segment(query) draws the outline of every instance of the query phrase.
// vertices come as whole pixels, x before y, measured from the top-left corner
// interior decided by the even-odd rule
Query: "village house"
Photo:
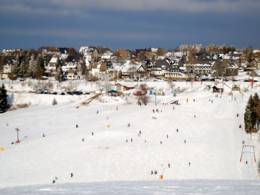
[[[2,71],[0,71],[0,78],[3,79],[8,79],[9,77],[8,76],[12,71],[12,65],[10,64],[6,64],[5,66],[4,64]]]
[[[62,71],[65,72],[69,71],[70,70],[77,70],[77,68],[78,64],[75,62],[66,62],[68,63],[64,63],[66,64],[62,66]]]
[[[104,52],[101,56],[101,60],[110,60],[113,54],[114,53],[108,50]]]
[[[143,77],[146,76],[146,71],[143,65],[139,63],[135,64],[135,63],[128,62],[122,65],[120,70],[122,73],[122,77],[127,78],[139,79],[138,80]]]
[[[181,72],[168,72],[170,71],[164,73],[164,75],[165,79],[169,80],[180,81],[187,80],[188,78],[189,77],[185,74]]]
[[[82,46],[81,48],[80,46],[79,53],[83,56],[83,60],[85,63],[85,65],[88,71],[89,70],[91,69],[91,63],[92,65],[97,58],[98,58],[98,54],[97,49],[96,47],[86,46]]]
[[[64,73],[64,76],[65,80],[75,80],[80,78],[76,71],[77,70],[70,69]]]
[[[185,68],[187,73],[190,74],[199,76],[206,75],[210,74],[211,72],[212,65],[210,64],[185,64]]]
[[[170,70],[171,66],[170,65],[170,61],[169,61],[165,59],[157,59],[151,69],[150,75],[156,77],[160,77],[164,76],[164,73]]]
[[[64,77],[67,80],[73,80],[80,79],[80,78],[79,74],[77,70],[78,70],[78,66],[80,66],[75,62],[67,62],[66,64],[61,67]]]
[[[111,68],[109,70],[110,75],[114,75],[111,77],[118,77],[119,73],[121,78],[129,78],[138,80],[141,78],[147,77],[148,76],[148,72],[142,63],[134,61],[127,60],[124,64],[117,63],[113,63]]]
[[[168,72],[168,71],[161,69],[163,68],[157,67],[159,68],[154,68],[150,71],[150,75],[155,77],[159,78],[163,77],[166,72]]]
[[[42,54],[55,55],[60,55],[61,53],[59,49],[55,47],[44,47],[40,48],[40,49],[42,53]]]
[[[54,55],[50,60],[46,67],[45,68],[46,71],[45,71],[47,74],[52,76],[56,74],[56,67],[58,63],[59,58],[57,57],[59,56]]]
[[[99,79],[103,78],[104,75],[108,74],[107,62],[103,61],[99,61],[101,62],[91,64],[91,69],[90,67],[89,74],[90,78],[94,78]]]
[[[234,64],[229,64],[229,65],[226,70],[226,76],[234,76],[238,75],[238,71],[239,69],[238,65]]]

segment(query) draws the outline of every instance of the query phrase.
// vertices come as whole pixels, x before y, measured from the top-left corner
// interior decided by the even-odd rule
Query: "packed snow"
[[[132,90],[125,92],[125,97],[110,97],[103,92],[95,98],[90,99],[101,91],[97,84],[77,83],[76,88],[81,90],[90,91],[92,93],[79,96],[65,95],[31,94],[32,86],[24,84],[24,88],[20,88],[18,83],[7,83],[6,86],[15,104],[29,104],[27,108],[16,109],[0,115],[0,180],[0,194],[46,194],[50,192],[63,194],[80,193],[85,194],[96,192],[95,194],[112,194],[118,190],[119,194],[151,194],[151,192],[161,194],[191,194],[242,194],[247,191],[251,194],[259,194],[260,188],[257,181],[258,177],[259,147],[259,134],[247,135],[244,130],[243,119],[244,110],[250,94],[260,91],[260,86],[256,83],[252,89],[248,82],[235,82],[242,88],[240,92],[235,91],[231,93],[232,82],[220,83],[224,89],[224,94],[215,94],[207,87],[214,82],[174,82],[174,96],[173,87],[169,83],[162,81],[145,82],[150,87],[163,91],[164,95],[149,95],[149,105],[138,106]],[[16,132],[19,128],[20,143],[16,143]],[[135,86],[141,84],[135,81],[127,85]],[[57,100],[58,105],[52,106],[53,97]],[[249,145],[255,147],[242,149],[243,145]],[[25,91],[16,91],[20,89]]]
[[[200,195],[257,195],[259,194],[260,185],[258,181],[222,181],[194,180],[185,180],[181,181],[168,181],[160,182],[156,181],[144,182],[119,182],[91,183],[85,184],[87,183],[52,185],[32,186],[9,188],[5,188],[0,191],[2,194],[15,195],[53,195],[61,194],[63,195],[82,194],[109,195],[120,194],[143,195],[169,195],[175,194],[189,195],[193,194]]]

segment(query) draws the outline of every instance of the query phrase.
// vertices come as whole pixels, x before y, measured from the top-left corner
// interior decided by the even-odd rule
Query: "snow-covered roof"
[[[198,64],[186,64],[186,66],[200,67],[210,67],[213,65],[209,64],[202,64],[196,63]]]
[[[151,48],[151,52],[152,52],[156,53],[158,50],[158,48]]]
[[[258,49],[254,49],[256,50],[253,50],[254,55],[256,53],[260,53],[260,50]]]
[[[60,58],[63,60],[66,60],[68,58],[68,54],[61,54]]]
[[[57,56],[53,56],[49,62],[50,63],[56,64],[58,61],[58,57]]]
[[[101,58],[104,59],[110,59],[113,54],[111,51],[106,51],[106,52],[102,54]]]
[[[118,71],[125,72],[134,72],[138,70],[142,65],[141,63],[136,64],[130,63],[132,62],[128,60],[126,63],[121,65],[122,64],[115,63],[113,64],[113,68]]]
[[[174,52],[173,55],[176,57],[181,57],[185,54],[183,52],[179,51],[178,52]]]
[[[62,70],[65,71],[67,71],[71,69],[76,69],[77,67],[77,63],[70,62],[69,61],[66,65],[62,66]]]

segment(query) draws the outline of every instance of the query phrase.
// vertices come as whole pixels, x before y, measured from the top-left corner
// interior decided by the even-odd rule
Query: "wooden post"
[[[16,143],[20,143],[19,134],[20,129],[18,128],[15,129],[17,134],[17,138]]]

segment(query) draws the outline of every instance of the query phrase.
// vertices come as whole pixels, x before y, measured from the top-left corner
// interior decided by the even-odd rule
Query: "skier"
[[[75,175],[71,172],[70,175],[71,178]]]
[[[94,132],[92,132],[92,136],[94,136]]]
[[[176,131],[178,134],[179,131],[177,127]]]
[[[190,168],[191,165],[191,162],[188,163]]]
[[[76,124],[76,128],[78,128],[78,124]]]
[[[184,144],[186,144],[186,138],[184,141]]]

